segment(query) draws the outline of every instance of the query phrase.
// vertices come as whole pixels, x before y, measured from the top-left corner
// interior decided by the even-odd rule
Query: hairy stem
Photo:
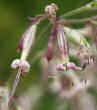
[[[13,98],[17,85],[18,84],[21,73],[21,69],[20,71],[19,69],[15,80],[14,83],[11,95],[9,100],[8,105],[11,105],[12,103]]]
[[[94,8],[90,7],[90,4],[86,4],[86,5],[72,11],[68,12],[61,17],[61,18],[65,18],[78,14],[82,12],[89,11],[96,11],[97,9],[97,8]]]

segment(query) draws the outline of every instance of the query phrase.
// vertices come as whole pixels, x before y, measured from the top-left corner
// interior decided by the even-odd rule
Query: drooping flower
[[[61,24],[58,24],[57,31],[57,33],[58,45],[60,52],[61,55],[63,58],[64,56],[66,61],[64,62],[68,62],[69,58],[69,47],[66,34],[64,32],[63,28]]]
[[[12,62],[11,67],[14,69],[18,69],[18,72],[15,80],[14,83],[12,91],[8,104],[10,105],[12,102],[13,97],[18,83],[19,79],[22,73],[23,74],[28,73],[30,69],[30,65],[26,60],[32,46],[34,42],[35,38],[35,36],[37,28],[37,23],[33,24],[31,24],[25,32],[22,37],[20,41],[21,46],[18,48],[22,47],[23,49],[21,57],[21,59],[17,59]]]
[[[58,71],[66,71],[68,69],[78,70],[82,70],[83,69],[77,66],[72,62],[69,61],[69,49],[67,35],[65,33],[63,28],[61,24],[58,24],[57,31],[58,44],[61,56],[62,56],[62,64],[58,64],[56,68]]]

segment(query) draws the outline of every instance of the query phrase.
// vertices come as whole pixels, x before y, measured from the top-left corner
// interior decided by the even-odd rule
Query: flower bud
[[[69,69],[76,70],[82,70],[82,68],[77,66],[72,62],[67,62],[69,63],[62,64],[58,64],[56,68],[58,72],[59,71],[65,71]]]

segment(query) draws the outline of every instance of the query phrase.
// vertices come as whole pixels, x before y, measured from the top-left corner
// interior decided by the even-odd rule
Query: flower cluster
[[[85,38],[82,34],[75,30],[65,26],[61,21],[61,17],[56,17],[56,12],[58,9],[57,5],[56,4],[52,4],[47,6],[46,5],[45,12],[46,14],[39,15],[32,19],[33,22],[31,24],[26,30],[22,36],[19,42],[18,51],[22,50],[21,58],[13,61],[11,67],[14,69],[18,69],[18,73],[15,80],[11,96],[9,102],[9,106],[12,102],[12,100],[18,81],[20,76],[22,73],[22,75],[29,72],[30,70],[30,65],[27,61],[27,57],[29,54],[31,47],[32,47],[35,40],[36,33],[37,31],[37,27],[40,22],[46,18],[48,18],[49,19],[52,26],[52,28],[51,32],[47,46],[46,57],[48,62],[50,62],[55,55],[56,54],[59,52],[57,51],[56,53],[55,49],[56,45],[58,46],[61,59],[61,63],[56,66],[56,70],[59,71],[67,71],[68,69],[77,70],[81,70],[85,69],[85,67],[89,64],[93,63],[94,59],[94,54],[89,44]],[[79,54],[83,60],[83,66],[81,67],[77,66],[75,63],[70,61],[69,48],[69,43],[72,43],[80,48],[80,50]],[[58,43],[55,43],[56,42]]]

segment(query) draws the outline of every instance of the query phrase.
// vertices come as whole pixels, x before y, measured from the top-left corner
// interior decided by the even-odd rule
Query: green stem
[[[97,16],[91,16],[93,17],[89,17],[81,19],[72,19],[68,20],[68,19],[63,20],[65,19],[58,21],[61,22],[62,24],[69,23],[83,23],[87,21],[87,23],[89,19],[90,23],[94,24],[92,23],[94,22],[92,21],[97,19]]]
[[[62,18],[66,18],[72,16],[76,14],[80,14],[79,13],[83,12],[86,7],[83,7],[76,9],[67,13],[62,16]]]
[[[95,8],[91,7],[90,3],[86,5],[72,11],[68,12],[61,17],[61,18],[65,18],[78,14],[82,12],[89,11],[96,11],[97,9],[97,8]]]

